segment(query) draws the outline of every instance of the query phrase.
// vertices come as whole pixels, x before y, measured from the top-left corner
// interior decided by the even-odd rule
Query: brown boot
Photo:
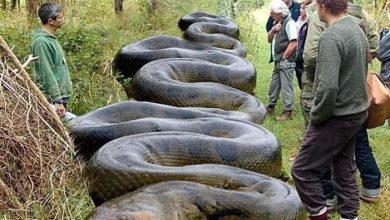
[[[280,116],[276,118],[277,121],[281,121],[290,120],[292,119],[292,111],[284,111]]]

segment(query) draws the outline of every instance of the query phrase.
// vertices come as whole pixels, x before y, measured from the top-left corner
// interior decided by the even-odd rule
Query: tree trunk
[[[2,9],[5,10],[6,10],[7,1],[6,0],[2,0]]]
[[[149,9],[153,14],[157,8],[158,4],[158,0],[148,0],[149,5]]]
[[[25,0],[28,1],[28,4],[26,4],[28,11],[28,15],[31,17],[35,17],[36,15],[36,13],[38,5],[38,0]]]
[[[11,3],[11,9],[13,12],[16,8],[16,7],[18,0],[12,0]]]
[[[115,13],[117,14],[121,14],[123,10],[123,0],[115,0]]]

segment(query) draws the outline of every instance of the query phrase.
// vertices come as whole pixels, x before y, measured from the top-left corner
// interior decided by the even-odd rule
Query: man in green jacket
[[[63,24],[64,20],[62,7],[53,3],[45,3],[38,9],[38,15],[42,23],[42,28],[38,30],[34,30],[32,33],[32,40],[31,51],[34,57],[38,57],[33,66],[33,78],[42,92],[44,93],[50,103],[54,104],[56,111],[60,117],[63,117],[66,111],[68,101],[72,91],[72,84],[67,63],[64,54],[63,50],[58,41],[55,35],[57,31]]]

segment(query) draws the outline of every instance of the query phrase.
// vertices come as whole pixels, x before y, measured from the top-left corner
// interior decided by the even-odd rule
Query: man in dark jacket
[[[386,30],[382,31],[381,40],[379,46],[379,50],[377,56],[378,60],[381,61],[381,70],[380,75],[384,82],[385,82],[386,86],[390,88],[390,32],[387,28]],[[390,1],[387,6],[387,14],[390,21]]]
[[[390,29],[386,29],[382,31],[378,54],[377,57],[381,62],[381,70],[380,75],[384,82],[387,87],[390,88]],[[387,4],[386,11],[389,20],[390,22],[390,0]],[[388,125],[390,126],[390,118],[388,121]]]

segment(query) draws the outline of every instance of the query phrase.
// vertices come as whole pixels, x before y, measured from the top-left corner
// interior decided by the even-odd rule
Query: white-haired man
[[[271,56],[274,63],[274,68],[271,81],[268,95],[269,97],[269,103],[267,107],[267,113],[273,113],[281,91],[284,105],[284,112],[276,119],[280,121],[291,119],[292,115],[294,95],[293,83],[295,63],[295,54],[297,43],[297,32],[294,20],[293,21],[289,15],[289,7],[281,0],[273,0],[270,5],[271,15],[274,21],[274,25],[268,34],[268,42],[271,43]]]

